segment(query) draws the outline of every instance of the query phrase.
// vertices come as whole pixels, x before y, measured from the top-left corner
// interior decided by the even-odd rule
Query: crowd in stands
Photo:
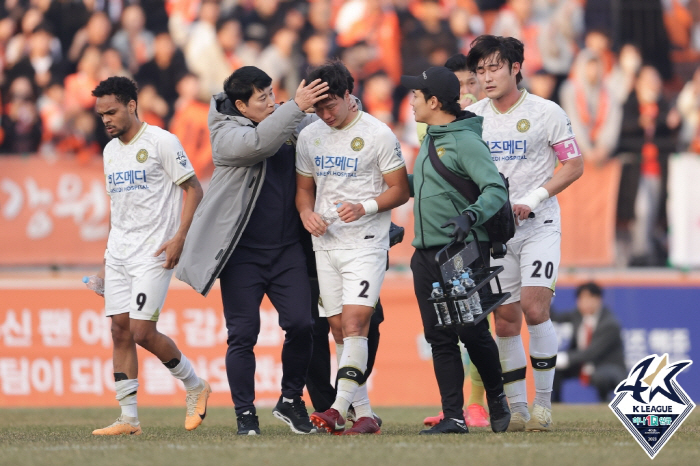
[[[0,154],[41,154],[48,157],[75,157],[82,162],[99,156],[108,139],[93,109],[92,89],[109,75],[132,76],[139,85],[139,116],[144,121],[170,130],[180,138],[200,177],[206,179],[213,171],[206,118],[211,96],[222,91],[223,80],[241,65],[256,65],[272,76],[278,102],[289,98],[309,69],[333,57],[341,58],[355,78],[364,109],[393,127],[410,159],[418,144],[407,91],[398,84],[401,74],[417,74],[430,66],[443,64],[451,55],[468,52],[472,39],[484,33],[517,37],[525,43],[524,85],[530,92],[558,102],[569,115],[585,159],[599,166],[614,158],[624,162],[618,206],[618,234],[628,251],[626,260],[635,265],[661,265],[664,260],[666,178],[669,154],[681,151],[700,152],[700,68],[695,69],[700,61],[700,0],[394,0],[0,0],[0,97],[1,107]]]

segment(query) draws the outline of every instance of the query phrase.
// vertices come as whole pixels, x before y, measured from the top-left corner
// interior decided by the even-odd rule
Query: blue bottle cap
[[[433,288],[435,288],[440,287],[440,283],[439,282],[435,282],[432,284]]]
[[[88,276],[84,276],[82,279],[83,284],[84,283],[88,283],[89,282],[89,278]]]
[[[458,280],[454,280],[453,283],[454,286],[459,285],[459,281]]]

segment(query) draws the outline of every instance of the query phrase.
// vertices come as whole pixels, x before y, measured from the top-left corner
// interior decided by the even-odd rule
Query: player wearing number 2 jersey
[[[104,268],[99,275],[105,278],[105,312],[112,319],[113,360],[116,395],[123,412],[113,425],[93,431],[93,435],[137,435],[142,433],[137,413],[138,366],[136,344],[146,349],[160,359],[174,377],[183,381],[186,391],[187,414],[184,427],[191,431],[200,425],[206,413],[207,400],[211,391],[208,383],[197,376],[190,362],[170,338],[158,331],[156,326],[167,292],[173,269],[178,262],[187,232],[202,195],[202,190],[191,165],[177,137],[166,131],[139,121],[137,110],[137,89],[134,82],[125,77],[112,77],[100,83],[91,93],[97,98],[95,108],[112,140],[104,149],[104,168],[111,209],[109,234]],[[182,191],[188,192],[183,211],[182,205]]]
[[[379,427],[370,409],[365,376],[368,359],[367,339],[369,324],[384,276],[389,245],[390,210],[406,202],[409,196],[408,179],[399,143],[389,127],[365,112],[350,109],[350,93],[353,89],[353,78],[341,62],[332,62],[313,71],[308,80],[320,78],[329,84],[329,97],[313,105],[321,121],[313,122],[300,133],[297,145],[297,190],[296,203],[304,227],[312,234],[320,289],[319,314],[327,316],[336,344],[336,353],[339,357],[336,398],[331,409],[311,414],[311,420],[317,427],[334,434],[364,434],[379,433]],[[320,215],[338,203],[343,203],[337,210],[339,220],[327,225]],[[352,428],[345,432],[345,419],[351,402],[355,410],[355,421]]]
[[[511,298],[494,313],[504,383],[512,413],[509,431],[546,431],[551,429],[551,395],[557,351],[557,338],[549,316],[549,308],[555,285],[560,257],[560,210],[555,196],[583,174],[583,162],[569,120],[563,110],[553,102],[534,96],[518,88],[524,52],[523,44],[518,39],[484,35],[474,41],[468,56],[468,67],[474,71],[487,98],[469,106],[468,110],[484,117],[482,138],[487,142],[495,165],[509,180],[511,202],[517,222],[515,237],[508,242],[508,252],[503,259],[494,260],[493,265],[502,265],[506,270],[499,276],[505,290],[511,293]],[[525,378],[527,362],[520,334],[523,314],[530,334],[530,357],[534,374],[536,393],[532,415],[528,411]],[[557,160],[564,166],[554,174]]]

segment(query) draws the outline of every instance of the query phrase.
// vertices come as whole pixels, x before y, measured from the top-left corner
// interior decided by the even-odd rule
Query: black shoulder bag
[[[491,256],[496,259],[504,257],[506,252],[506,244],[515,234],[515,219],[509,199],[508,197],[502,207],[490,218],[483,223],[483,225],[489,236],[491,243]],[[452,172],[443,164],[438,155],[432,138],[428,134],[429,141],[429,157],[434,169],[467,200],[473,205],[481,193],[479,187],[474,181],[465,179]],[[499,174],[503,180],[508,194],[509,188],[508,180],[500,171]]]

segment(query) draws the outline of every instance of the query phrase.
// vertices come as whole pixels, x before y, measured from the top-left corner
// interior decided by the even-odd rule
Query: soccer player
[[[329,84],[328,98],[313,104],[321,121],[314,122],[300,133],[297,145],[297,190],[296,203],[303,225],[313,236],[322,308],[318,312],[327,318],[340,356],[337,383],[337,395],[331,408],[323,412],[314,412],[310,418],[316,427],[334,434],[365,434],[380,433],[380,428],[373,416],[368,397],[365,374],[368,360],[368,334],[369,324],[385,273],[389,240],[390,210],[405,203],[409,197],[407,174],[399,143],[389,127],[367,113],[351,109],[351,97],[354,81],[346,67],[337,61],[319,67],[310,74],[309,80],[321,79]],[[327,225],[320,215],[340,204],[337,221]],[[356,419],[351,429],[345,431],[345,421],[350,403],[354,406]]]
[[[107,191],[111,199],[110,229],[103,267],[99,274],[105,281],[105,314],[112,319],[113,360],[116,395],[122,410],[121,416],[110,426],[93,431],[93,435],[140,435],[142,431],[137,414],[138,366],[136,344],[146,349],[160,359],[175,378],[182,380],[187,392],[185,428],[191,430],[197,428],[205,417],[208,398],[211,392],[209,384],[197,376],[191,363],[170,338],[157,330],[157,322],[164,303],[174,267],[178,262],[191,221],[203,194],[195,173],[178,139],[173,134],[139,120],[137,110],[137,88],[134,82],[124,77],[110,77],[100,83],[91,93],[97,98],[95,108],[112,139],[104,149],[104,167]],[[183,191],[187,193],[183,211],[182,205]]]
[[[558,344],[549,313],[560,260],[560,211],[555,195],[567,187],[583,174],[583,161],[567,116],[558,105],[519,89],[524,52],[523,44],[518,39],[485,35],[476,38],[468,55],[468,67],[474,70],[487,97],[466,109],[484,117],[483,139],[488,143],[491,155],[499,171],[509,179],[511,201],[517,224],[515,237],[509,241],[505,258],[494,261],[494,265],[505,266],[500,278],[504,291],[511,292],[511,298],[495,311],[496,332],[506,391],[512,411],[509,431],[546,431],[552,428],[551,395]],[[525,378],[527,362],[520,334],[523,314],[530,334],[529,352],[535,380],[536,396],[531,417],[528,410]],[[562,164],[562,168],[554,174],[557,160]]]

